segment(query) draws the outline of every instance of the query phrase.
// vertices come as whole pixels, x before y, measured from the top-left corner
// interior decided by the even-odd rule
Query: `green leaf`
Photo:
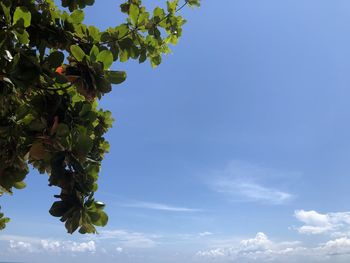
[[[109,69],[113,62],[113,54],[108,50],[103,50],[97,55],[96,60],[98,62],[102,62],[105,70]]]
[[[123,24],[121,25],[116,28],[118,33],[118,37],[119,39],[123,38],[130,33],[130,30],[127,24]]]
[[[158,22],[164,18],[165,17],[165,13],[163,9],[159,7],[156,7],[153,12],[154,20],[155,18],[156,22]]]
[[[99,201],[95,202],[95,207],[98,209],[103,209],[105,206],[106,205],[102,202]]]
[[[122,71],[106,71],[105,74],[105,76],[109,82],[115,84],[119,84],[125,81],[126,77],[127,77],[126,72]]]
[[[66,230],[67,228],[68,233],[72,234],[73,233],[76,231],[80,224],[81,214],[79,209],[77,209],[72,216],[68,218],[65,224]]]
[[[137,23],[138,18],[139,14],[139,10],[140,11],[138,6],[134,4],[131,4],[129,10],[129,16],[133,22],[135,26]]]
[[[139,59],[139,63],[144,63],[142,62],[146,61],[147,57],[147,50],[143,49],[145,50],[141,50],[141,51]]]
[[[60,217],[64,215],[70,208],[68,204],[65,202],[61,201],[57,201],[55,202],[54,202],[49,211],[50,214],[55,217]]]
[[[75,10],[70,16],[73,22],[73,23],[78,24],[80,24],[84,19],[84,12],[81,10]]]
[[[26,9],[28,8],[22,7],[17,7],[14,13],[13,18],[13,25],[14,25],[19,21],[22,19],[23,21],[23,26],[25,27],[29,27],[31,23],[31,13]]]
[[[6,6],[3,2],[0,2],[0,4],[1,6],[6,19],[6,21],[9,25],[11,23],[10,8]]]
[[[30,40],[29,39],[29,33],[25,30],[22,32],[20,32],[16,30],[15,32],[16,36],[18,39],[20,43],[25,44],[29,44]]]
[[[173,0],[175,1],[167,1],[167,8],[169,13],[172,14],[176,12],[178,4],[179,1],[177,0]]]
[[[148,22],[149,18],[149,13],[147,12],[143,12],[139,14],[138,23],[139,26],[142,25],[146,24]]]
[[[105,212],[101,211],[99,213],[99,217],[98,221],[94,222],[93,221],[94,225],[103,227],[104,226],[108,223],[108,216]]]
[[[158,56],[152,57],[150,61],[151,61],[151,64],[153,68],[154,68],[161,64],[161,57],[159,54]]]
[[[56,135],[60,137],[64,137],[68,135],[70,131],[68,125],[64,124],[65,123],[60,123],[57,129],[56,134]]]
[[[77,45],[72,45],[70,48],[70,50],[73,56],[74,57],[78,60],[77,61],[81,62],[85,56],[85,54],[83,50]]]
[[[200,1],[198,0],[187,0],[187,1],[190,6],[195,6],[199,7],[200,5]]]
[[[90,233],[96,233],[96,230],[94,226],[90,224],[85,224],[79,229],[79,233],[83,234]]]
[[[126,62],[129,58],[128,51],[126,50],[122,50],[120,53],[120,62]]]
[[[1,230],[5,229],[6,225],[10,220],[11,219],[4,217],[6,218],[1,218],[0,216],[0,230]]]
[[[96,59],[99,53],[99,49],[98,47],[94,45],[91,49],[90,51],[90,55],[89,53],[91,61],[94,61],[92,62],[96,61]]]
[[[95,0],[85,0],[85,4],[89,6],[92,6],[94,4]]]
[[[88,29],[89,34],[94,40],[98,42],[99,41],[101,40],[100,32],[98,28],[94,26],[89,26]]]
[[[92,107],[90,103],[85,103],[82,108],[80,112],[79,111],[79,116],[84,118],[92,109]]]
[[[77,152],[82,155],[85,156],[90,152],[93,146],[93,142],[91,138],[88,135],[84,134],[80,134],[77,139],[77,142],[75,147]]]
[[[24,189],[26,187],[26,183],[24,182],[17,182],[14,184],[14,188],[19,189]]]
[[[47,59],[48,62],[52,68],[56,68],[62,65],[62,64],[64,60],[64,56],[63,52],[57,51],[55,51],[51,53]]]

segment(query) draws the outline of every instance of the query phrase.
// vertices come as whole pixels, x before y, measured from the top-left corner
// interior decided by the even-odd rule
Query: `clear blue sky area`
[[[99,229],[100,235],[68,235],[60,222],[47,213],[59,189],[47,187],[47,176],[31,172],[27,180],[27,188],[1,200],[2,208],[12,220],[5,231],[0,233],[0,259],[8,261],[33,262],[115,262],[128,263],[265,262],[350,262],[350,123],[350,0],[227,0],[215,1],[203,0],[201,9],[184,9],[183,14],[188,21],[182,38],[171,55],[164,57],[162,65],[155,70],[147,63],[140,65],[136,62],[114,64],[113,69],[128,71],[128,78],[125,83],[114,87],[112,92],[102,99],[100,107],[111,110],[116,121],[107,136],[111,144],[111,150],[104,161],[96,197],[107,204],[109,226]],[[122,1],[102,0],[86,10],[86,22],[103,28],[120,23],[123,19],[117,7]],[[147,6],[164,5],[164,0],[146,1]]]

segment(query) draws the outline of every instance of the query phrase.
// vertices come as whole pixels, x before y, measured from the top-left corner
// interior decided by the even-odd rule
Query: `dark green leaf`
[[[68,125],[64,124],[65,123],[60,123],[58,126],[56,133],[57,136],[63,137],[68,135],[70,131]]]
[[[90,51],[90,57],[91,61],[96,61],[96,59],[99,53],[99,51],[98,47],[94,45]]]
[[[55,201],[49,211],[50,214],[55,217],[60,217],[64,215],[70,208],[70,206],[65,202],[61,201],[57,201],[56,203]]]
[[[108,223],[108,217],[106,213],[102,211],[100,211],[99,214],[100,217],[99,217],[98,221],[94,222],[94,225],[103,227],[104,226]]]
[[[62,65],[62,64],[64,60],[64,54],[62,52],[58,51],[55,51],[51,53],[47,59],[48,62],[52,68],[56,68]]]
[[[92,149],[93,143],[92,139],[87,135],[85,134],[80,134],[77,139],[77,141],[76,146],[75,146],[78,153],[84,156],[86,156],[90,151]]]
[[[125,81],[126,77],[127,77],[126,72],[122,71],[106,71],[105,74],[105,78],[106,76],[107,80],[113,84],[119,84]]]

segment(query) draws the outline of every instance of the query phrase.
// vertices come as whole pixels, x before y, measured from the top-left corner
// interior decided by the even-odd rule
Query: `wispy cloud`
[[[101,230],[100,235],[96,236],[96,239],[108,239],[112,240],[116,243],[122,247],[135,248],[150,248],[154,247],[158,244],[157,243],[156,239],[160,238],[162,236],[148,234],[137,232],[132,232],[125,230]]]
[[[201,237],[202,237],[214,235],[212,234],[214,233],[207,231],[203,232],[201,232],[197,234]]]
[[[181,207],[173,206],[165,204],[150,202],[134,201],[136,202],[131,202],[123,205],[126,207],[129,207],[147,209],[156,210],[174,212],[198,212],[202,210],[198,209],[184,207]]]
[[[282,204],[290,200],[293,196],[292,194],[275,189],[266,187],[253,182],[245,181],[248,179],[241,179],[220,178],[214,184],[215,191],[233,196],[238,196],[246,200],[251,201],[259,201],[272,204]]]
[[[280,178],[282,173],[283,172],[278,172],[255,165],[234,161],[229,164],[227,168],[221,171],[217,171],[212,174],[214,174],[213,178],[210,182],[209,186],[217,192],[228,195],[232,200],[255,201],[277,205],[283,204],[291,200],[294,196],[294,195],[286,191],[279,190],[274,187],[267,186],[260,182],[272,178]]]

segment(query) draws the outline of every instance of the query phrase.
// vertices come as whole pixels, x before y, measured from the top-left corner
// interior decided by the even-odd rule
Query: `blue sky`
[[[249,0],[231,0],[211,1],[205,0],[200,9],[187,9],[183,11],[187,21],[182,39],[159,68],[154,70],[147,64],[140,65],[136,63],[116,64],[112,68],[128,71],[128,80],[122,85],[114,86],[112,93],[101,100],[101,106],[112,111],[116,121],[107,136],[111,144],[111,150],[105,159],[100,177],[97,198],[107,203],[107,211],[110,218],[108,226],[99,230],[99,235],[68,235],[60,222],[47,213],[58,189],[47,187],[47,176],[31,172],[27,180],[28,187],[10,197],[4,196],[1,201],[2,208],[12,219],[6,230],[0,233],[0,260],[35,262],[108,262],[139,263],[222,262],[350,262],[350,212],[349,207],[350,139],[349,75],[350,63],[350,2],[346,0]],[[118,8],[121,1],[104,0],[87,9],[86,22],[104,28],[122,21]],[[147,1],[149,6],[162,5],[164,1]]]

